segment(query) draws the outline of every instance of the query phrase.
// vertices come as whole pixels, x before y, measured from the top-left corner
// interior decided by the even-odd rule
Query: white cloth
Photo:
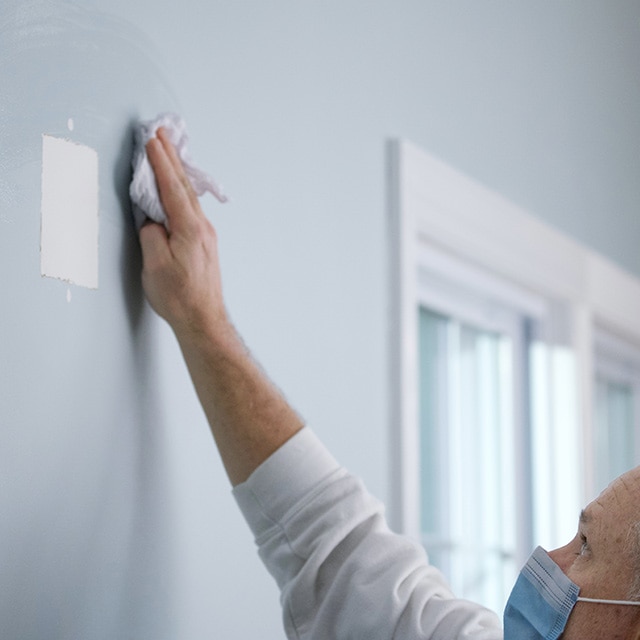
[[[308,427],[297,434],[260,466],[247,481],[234,488],[234,495],[255,536],[261,558],[280,587],[285,628],[289,638],[317,640],[502,640],[502,629],[498,616],[479,605],[454,597],[441,573],[430,564],[422,547],[406,537],[392,533],[386,524],[382,505],[366,491],[362,483],[340,467]]]
[[[175,113],[163,113],[154,120],[140,122],[134,131],[133,176],[130,186],[130,197],[132,201],[134,218],[138,231],[147,218],[159,223],[167,225],[167,217],[159,196],[154,173],[147,156],[145,146],[153,138],[158,128],[164,127],[168,133],[171,142],[175,146],[186,173],[197,195],[200,196],[209,191],[221,202],[226,202],[227,198],[213,179],[194,165],[187,151],[188,137],[184,120]]]

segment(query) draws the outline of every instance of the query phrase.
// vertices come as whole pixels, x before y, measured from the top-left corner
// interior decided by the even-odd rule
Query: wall
[[[257,357],[339,457],[382,498],[387,498],[387,425],[385,139],[404,136],[640,275],[640,3],[634,1],[507,2],[327,1],[224,2],[116,0],[86,2],[3,0],[0,18],[0,254],[2,262],[0,330],[0,636],[15,638],[282,638],[277,593],[252,550],[251,538],[240,518],[172,336],[143,302],[139,282],[140,259],[127,203],[132,122],[168,109],[182,112],[190,126],[193,156],[223,183],[234,201],[222,207],[209,197],[202,202],[219,230],[226,294],[232,315]],[[44,133],[86,144],[99,153],[99,287],[95,291],[39,275],[41,152]]]

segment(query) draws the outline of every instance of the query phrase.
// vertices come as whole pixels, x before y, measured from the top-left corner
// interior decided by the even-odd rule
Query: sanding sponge
[[[181,117],[173,113],[163,113],[153,120],[140,122],[134,131],[133,176],[130,188],[130,196],[132,203],[132,211],[138,231],[148,218],[167,227],[167,216],[160,199],[154,173],[147,156],[145,147],[149,140],[154,137],[158,128],[163,127],[167,132],[172,143],[175,146],[186,173],[198,197],[209,191],[221,202],[226,202],[227,198],[213,179],[194,165],[187,151],[188,138],[185,123]]]

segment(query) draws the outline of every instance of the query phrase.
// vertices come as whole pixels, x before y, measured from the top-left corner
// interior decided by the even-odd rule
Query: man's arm
[[[441,574],[429,564],[420,545],[389,531],[380,505],[357,479],[341,468],[290,407],[251,358],[229,320],[223,302],[215,232],[203,213],[171,145],[162,131],[146,146],[167,215],[169,231],[156,223],[142,227],[140,235],[143,252],[143,284],[149,300],[156,311],[169,322],[175,332],[241,508],[256,537],[260,555],[280,586],[287,636],[306,640],[356,638],[387,640],[392,637],[437,640],[500,640],[501,632],[496,616],[476,605],[453,598]]]
[[[150,304],[170,325],[175,333],[231,483],[236,485],[246,480],[259,465],[303,427],[303,422],[253,360],[228,317],[223,299],[215,230],[204,214],[173,147],[161,128],[156,137],[147,144],[147,154],[155,173],[161,198],[168,217],[169,233],[163,226],[153,223],[146,224],[140,231],[143,260],[143,286]]]

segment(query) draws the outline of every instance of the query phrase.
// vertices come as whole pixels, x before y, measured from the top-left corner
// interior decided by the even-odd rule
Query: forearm
[[[159,129],[158,138],[148,141],[147,153],[155,173],[161,198],[167,214],[168,228],[155,224],[144,225],[139,232],[143,255],[142,280],[146,295],[153,308],[169,322],[177,337],[194,384],[232,484],[237,484],[247,479],[256,468],[302,427],[301,421],[279,392],[255,363],[228,319],[223,300],[215,230],[204,214],[186,176],[181,162],[164,131]]]
[[[235,485],[246,480],[256,468],[283,444],[302,428],[303,424],[299,417],[253,359],[232,325],[227,319],[221,322],[212,323],[199,331],[176,331],[177,338],[200,401],[204,410],[231,483]]]

